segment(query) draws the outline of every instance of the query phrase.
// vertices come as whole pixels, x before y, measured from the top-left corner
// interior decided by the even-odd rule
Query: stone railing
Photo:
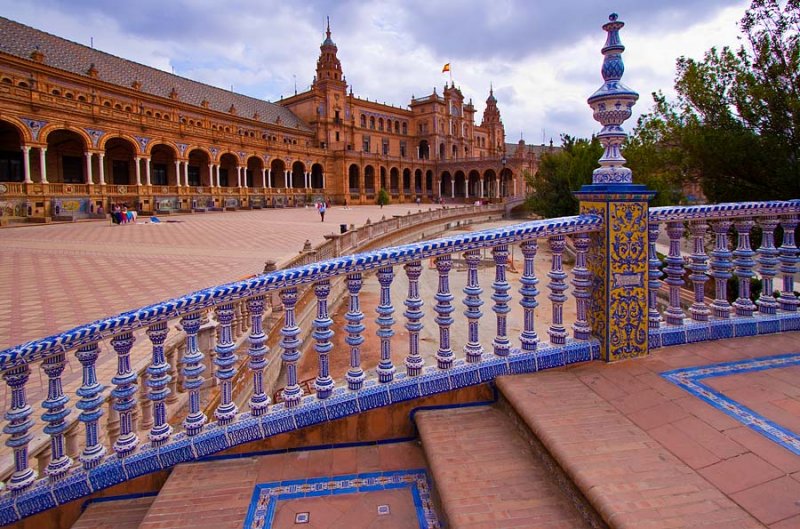
[[[0,524],[8,523],[135,477],[212,454],[240,444],[390,404],[491,380],[498,375],[531,371],[597,357],[599,348],[587,325],[590,277],[586,264],[590,232],[596,232],[603,222],[593,214],[527,223],[319,261],[204,290],[102,320],[0,352],[0,367],[11,394],[11,406],[6,411],[6,444],[14,451],[14,471],[0,497]],[[26,397],[26,387],[33,367],[40,364],[48,381],[47,397],[42,404],[51,454],[40,480],[29,464],[29,445],[33,411]],[[262,322],[268,297],[277,297],[281,306],[281,364],[287,380],[280,404],[272,404],[263,380],[269,354]],[[302,336],[296,320],[298,290],[308,286],[316,316],[310,336],[319,361],[314,395],[303,395],[296,376]],[[360,292],[369,273],[375,271],[380,288],[376,336],[381,346],[375,379],[368,379],[360,359],[360,348],[365,339]],[[541,343],[533,326],[538,280],[533,269],[538,239],[548,239],[552,255],[549,275],[553,318],[548,330],[549,343]],[[249,321],[249,348],[239,367],[250,379],[246,411],[239,410],[233,393],[236,359],[233,327],[236,305],[245,305]],[[456,322],[449,283],[453,253],[465,259],[464,325],[470,335],[461,355],[452,350],[451,328]],[[496,327],[485,351],[479,332],[483,289],[477,284],[481,250],[491,249],[495,271],[492,285]],[[517,338],[508,335],[507,326],[511,287],[506,277],[510,245],[519,243],[524,259],[519,302],[524,312],[524,329]],[[572,237],[577,253],[573,282],[577,317],[571,339],[563,321],[567,273],[561,267],[566,235]],[[399,266],[403,267],[408,286],[403,315],[408,336],[401,345],[394,336],[394,309],[389,290]],[[351,365],[343,380],[334,381],[328,370],[332,333],[344,333]],[[334,330],[327,308],[331,282],[342,277],[347,289],[346,324]],[[188,411],[177,433],[166,419],[165,407],[177,374],[188,403]],[[203,413],[200,398],[206,356],[213,354],[214,373],[209,377],[219,387],[220,399],[210,418]],[[78,444],[83,447],[74,462],[65,447],[70,401],[74,401],[82,427]],[[185,332],[178,373],[172,374],[164,346],[174,322]],[[130,352],[136,338],[146,336],[152,352],[144,380],[130,366]],[[61,380],[68,354],[75,356],[82,366],[82,382],[74,397],[64,393]],[[213,310],[219,333],[213,351],[200,349],[198,337],[203,315]],[[120,421],[113,445],[106,446],[100,420],[107,394]],[[439,282],[435,297],[429,301],[420,299],[419,279],[426,259],[431,259]],[[98,380],[96,365],[106,338],[117,360],[117,373],[109,380]],[[419,335],[424,326],[435,324],[439,330],[434,364],[426,367]],[[136,405],[145,399],[151,402],[152,425],[141,440],[134,423]],[[352,239],[371,241],[392,222],[398,225],[414,221],[398,217],[364,230],[355,231]],[[435,318],[425,323],[424,304],[431,304]],[[340,236],[328,243],[348,245]]]
[[[794,277],[800,270],[800,259],[795,239],[800,211],[800,200],[675,207],[658,207],[649,210],[648,227],[648,288],[649,348],[709,340],[755,335],[800,329],[799,300],[794,291]],[[655,247],[664,226],[669,242],[669,251],[662,264]],[[681,303],[682,289],[691,285],[693,301],[686,312]],[[669,290],[669,301],[663,311],[659,306],[657,294],[662,287]],[[752,249],[751,232],[758,227],[761,242],[757,249]],[[729,279],[736,284],[737,297],[731,304],[728,299]],[[751,280],[761,287],[757,300],[751,293]],[[687,256],[681,251],[683,239],[688,236],[690,252]],[[706,295],[706,284],[712,280],[713,302]],[[781,246],[776,248],[776,230],[780,226],[782,234]],[[737,242],[731,251],[731,237]]]

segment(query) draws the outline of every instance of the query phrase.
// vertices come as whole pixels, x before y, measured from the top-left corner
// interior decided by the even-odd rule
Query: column
[[[115,387],[111,393],[113,400],[113,408],[119,413],[120,429],[120,434],[113,446],[114,451],[120,458],[132,452],[138,446],[139,440],[133,427],[133,410],[137,403],[135,397],[137,389],[137,373],[131,369],[130,360],[130,351],[135,340],[132,332],[126,332],[112,338],[111,344],[117,354],[117,374],[111,379]]]
[[[449,283],[449,273],[452,267],[451,255],[443,255],[436,258],[435,262],[439,278],[437,291],[435,298],[437,302],[434,308],[437,315],[434,320],[439,327],[439,347],[435,355],[439,369],[449,369],[452,365],[454,358],[454,354],[451,348],[450,341],[450,327],[454,321],[451,314],[454,310],[451,304],[454,297],[450,292]]]
[[[466,308],[464,314],[468,320],[468,342],[463,346],[467,363],[475,363],[480,361],[483,353],[483,348],[479,340],[479,320],[482,315],[480,307],[484,304],[480,297],[483,291],[479,286],[478,277],[478,266],[481,260],[480,249],[466,251],[463,255],[467,266],[467,283],[463,290],[466,297],[464,301]]]
[[[92,152],[87,152],[83,154],[85,154],[86,181],[87,184],[93,184],[92,163]]]
[[[317,299],[317,313],[313,323],[314,330],[311,334],[315,341],[314,348],[318,356],[318,374],[314,383],[318,399],[324,399],[330,396],[334,387],[334,382],[329,371],[329,354],[333,348],[331,339],[335,333],[330,329],[333,322],[328,313],[327,299],[330,292],[330,281],[326,279],[318,282],[314,285],[314,292]],[[381,369],[379,365],[378,369],[379,373]]]
[[[27,146],[22,146],[23,156],[24,183],[33,183],[30,174],[30,151],[31,147]]]
[[[40,147],[40,165],[41,179],[41,183],[46,184],[48,183],[47,177],[46,162],[46,147]]]
[[[480,198],[483,198],[484,196],[484,181],[482,176],[479,181],[480,187]]]
[[[146,332],[152,344],[152,357],[151,362],[147,369],[148,378],[146,383],[149,390],[148,397],[152,402],[154,422],[148,436],[153,447],[157,447],[165,443],[169,438],[172,432],[172,428],[167,421],[166,410],[166,401],[171,392],[169,386],[172,379],[169,373],[171,367],[166,358],[163,346],[166,340],[169,330],[166,322],[159,322],[148,327]]]
[[[524,266],[522,275],[520,279],[521,286],[520,293],[521,297],[520,304],[523,307],[524,315],[523,323],[524,329],[520,335],[521,349],[524,352],[533,352],[537,350],[538,338],[535,328],[535,310],[538,305],[536,298],[539,292],[536,286],[539,281],[535,274],[535,258],[538,248],[538,242],[534,239],[523,242],[520,246],[524,261]]]
[[[176,183],[177,187],[181,187],[181,171],[180,166],[181,162],[178,160],[175,161],[175,165]]]
[[[211,188],[215,187],[214,185],[213,164],[209,163],[208,166],[208,173],[209,177],[208,180],[209,184],[208,184]]]
[[[183,424],[186,435],[191,437],[201,432],[207,419],[201,408],[200,397],[200,390],[205,378],[201,375],[205,368],[202,362],[205,355],[198,349],[197,336],[200,325],[200,313],[194,313],[184,316],[181,320],[181,324],[186,334],[186,347],[180,362],[183,364],[182,373],[184,377],[183,384],[184,390],[189,393],[189,414],[185,417]]]
[[[708,262],[708,257],[705,252],[704,246],[705,236],[709,226],[704,221],[695,221],[689,223],[693,252],[690,257],[690,262],[688,266],[690,273],[688,279],[692,282],[694,294],[694,301],[689,310],[692,320],[697,321],[708,321],[711,313],[710,309],[705,303],[705,284],[709,278],[707,274],[709,269]]]
[[[134,157],[135,163],[136,186],[141,186],[141,159],[140,157]]]
[[[381,358],[376,370],[379,377],[379,382],[385,383],[393,381],[395,370],[391,360],[391,339],[395,332],[391,328],[395,321],[392,316],[394,309],[391,302],[390,291],[390,287],[394,277],[393,268],[390,266],[378,268],[377,276],[380,286],[380,300],[376,310],[379,316],[376,320],[379,328],[376,334],[380,340],[380,344]]]
[[[145,164],[145,173],[146,183],[147,187],[152,185],[151,180],[151,159],[149,158],[144,158]]]
[[[97,466],[105,454],[106,450],[98,435],[98,422],[103,413],[102,407],[104,402],[103,392],[105,387],[97,381],[95,363],[100,351],[98,343],[92,343],[79,348],[75,354],[82,367],[82,384],[78,390],[79,400],[75,406],[82,411],[77,418],[84,424],[85,434],[84,448],[79,457],[84,469],[89,470]]]
[[[349,304],[347,313],[345,315],[346,324],[344,329],[348,334],[345,339],[346,342],[350,348],[350,367],[345,377],[348,383],[348,389],[355,391],[361,389],[365,378],[365,374],[361,366],[360,353],[360,347],[364,340],[363,334],[365,327],[362,322],[364,315],[360,308],[359,292],[362,286],[362,274],[358,272],[347,274],[347,285],[349,296]]]
[[[267,183],[266,168],[261,167],[263,168],[261,169],[262,175],[262,188],[266,188],[267,187]]]
[[[271,168],[267,170],[267,187],[271,188],[273,187],[272,178],[272,173]]]
[[[263,372],[268,363],[267,356],[270,350],[266,345],[267,336],[262,327],[265,303],[265,295],[260,295],[246,300],[250,315],[250,334],[248,338],[250,345],[248,351],[249,360],[248,365],[252,375],[253,385],[252,393],[249,400],[249,407],[253,416],[261,416],[267,412],[271,401],[270,397],[265,391],[263,376]],[[232,375],[234,370],[230,369]]]
[[[794,276],[800,269],[798,265],[800,261],[794,235],[798,223],[798,219],[797,215],[793,214],[781,217],[781,225],[783,229],[783,237],[781,246],[779,249],[780,272],[782,275],[782,287],[779,299],[779,303],[781,310],[792,312],[796,312],[800,303],[797,297],[794,293]]]
[[[739,287],[739,296],[732,305],[737,316],[752,316],[756,309],[755,305],[750,299],[750,280],[755,276],[754,269],[756,264],[753,258],[755,254],[751,247],[750,236],[750,232],[755,223],[749,219],[742,219],[734,222],[734,226],[737,234],[737,248],[733,251],[734,261],[734,276],[737,278]]]
[[[289,174],[290,174],[288,170],[285,170],[284,173],[284,187],[288,189],[289,188],[291,188],[291,184],[289,181]]]
[[[242,186],[242,175],[241,166],[237,166],[237,187],[241,188]]]
[[[566,343],[567,332],[563,324],[563,305],[567,300],[565,293],[567,286],[565,281],[567,276],[563,269],[562,263],[564,250],[566,245],[564,236],[560,235],[549,238],[549,243],[551,251],[551,271],[547,274],[551,281],[548,286],[551,291],[548,297],[552,305],[552,323],[547,331],[550,338],[550,342],[555,345],[562,345]]]
[[[618,33],[624,24],[613,14],[603,28],[607,33],[607,45],[603,47],[604,62],[601,71],[604,83],[588,100],[594,117],[602,126],[599,137],[604,149],[598,168],[593,171],[591,184],[583,186],[575,195],[580,201],[580,214],[597,215],[604,220],[602,231],[591,233],[587,264],[593,278],[589,319],[593,336],[599,340],[601,358],[607,362],[647,355],[649,350],[648,335],[648,262],[647,247],[649,202],[655,193],[640,184],[634,184],[632,171],[626,167],[621,147],[627,136],[621,125],[630,115],[630,109],[638,99],[638,94],[620,83],[624,69],[621,53],[624,49]],[[641,249],[620,254],[620,248]]]
[[[98,165],[99,167],[99,185],[106,185],[105,178],[104,153],[100,152],[102,153],[98,153],[98,157],[99,161]]]
[[[422,266],[420,261],[413,261],[408,263],[404,267],[408,280],[408,292],[407,297],[404,303],[407,309],[403,314],[407,320],[405,327],[407,329],[409,337],[409,349],[408,354],[405,360],[406,372],[408,376],[420,375],[424,362],[419,350],[419,334],[423,327],[422,319],[424,315],[422,310],[423,302],[420,296],[419,289],[419,280],[422,270]]]
[[[512,297],[508,294],[510,286],[507,280],[506,273],[507,260],[509,252],[508,245],[503,244],[492,248],[492,254],[495,265],[495,280],[492,284],[494,291],[492,298],[495,303],[492,309],[496,316],[496,335],[493,341],[493,350],[495,355],[500,356],[508,356],[510,351],[510,343],[507,333],[507,315],[510,311],[508,304]]]
[[[287,384],[282,392],[286,408],[292,408],[299,404],[303,394],[303,389],[298,385],[297,374],[297,364],[300,354],[298,349],[302,342],[297,338],[300,331],[295,319],[295,307],[299,293],[297,287],[290,287],[280,291],[280,296],[284,309],[284,325],[280,332],[282,336],[280,344],[283,349],[282,358],[287,376]]]
[[[32,413],[32,409],[27,401],[25,387],[30,374],[30,369],[26,363],[6,371],[2,376],[11,391],[11,405],[5,415],[5,419],[8,421],[2,432],[9,435],[4,444],[13,450],[14,471],[6,485],[12,493],[16,493],[30,486],[36,478],[36,474],[28,462],[28,445],[32,435],[28,432],[33,423],[29,417]]]
[[[248,188],[247,177],[247,167],[243,165],[242,170],[242,187],[247,188]]]
[[[184,184],[189,187],[189,180],[188,173],[189,161],[187,160],[183,162],[184,172]]]

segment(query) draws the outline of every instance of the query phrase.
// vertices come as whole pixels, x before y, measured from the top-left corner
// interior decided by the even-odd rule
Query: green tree
[[[382,207],[390,203],[390,197],[387,191],[383,188],[381,188],[378,193],[376,200],[376,203]]]
[[[797,198],[800,193],[800,0],[753,0],[740,23],[744,43],[737,49],[726,48],[709,50],[700,61],[684,57],[678,59],[675,86],[678,97],[674,102],[667,101],[663,94],[654,94],[655,105],[652,112],[642,116],[624,151],[639,182],[652,182],[653,187],[671,190],[688,181],[698,181],[706,195],[712,202],[785,198]]]
[[[544,153],[540,159],[537,172],[528,182],[535,191],[528,197],[526,205],[529,209],[547,218],[558,217],[577,214],[578,202],[573,193],[583,185],[591,183],[592,170],[598,166],[598,160],[604,151],[600,143],[594,136],[591,140],[573,138],[568,135],[562,135],[562,150]]]

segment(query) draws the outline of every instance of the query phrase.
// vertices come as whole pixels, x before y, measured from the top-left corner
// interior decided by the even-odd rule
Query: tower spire
[[[331,34],[330,27],[330,21],[329,16],[326,16],[327,21],[326,38],[329,39],[330,39]]]

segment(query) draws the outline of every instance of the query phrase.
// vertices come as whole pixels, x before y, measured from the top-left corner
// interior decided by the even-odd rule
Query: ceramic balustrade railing
[[[799,301],[795,293],[794,278],[800,270],[800,259],[795,237],[800,211],[800,200],[650,208],[648,237],[649,249],[649,308],[650,348],[715,339],[754,335],[800,329]],[[669,248],[663,264],[655,248],[663,225],[669,241]],[[692,289],[693,301],[686,312],[681,304],[681,289],[688,286]],[[669,292],[669,300],[664,311],[659,309],[658,290],[665,284]],[[736,280],[738,296],[732,304],[728,300],[728,279]],[[761,229],[761,244],[756,250],[751,246],[751,233],[755,227]],[[751,300],[751,282],[759,279],[762,289],[756,301]],[[704,292],[708,281],[713,281],[714,300],[709,300]],[[783,234],[780,246],[776,247],[775,233],[779,225]],[[682,240],[689,236],[690,252],[682,252]],[[735,239],[735,249],[731,245],[731,238]]]
[[[599,357],[599,342],[590,338],[588,318],[591,278],[585,262],[591,233],[601,228],[601,218],[587,215],[531,222],[325,260],[211,288],[84,325],[67,332],[0,351],[0,369],[11,394],[11,406],[6,410],[5,443],[13,450],[15,470],[0,497],[0,524],[5,524],[143,474],[201,458],[233,446],[399,402],[488,381],[500,375],[527,372]],[[262,323],[266,296],[277,291],[283,310],[281,359],[287,382],[281,403],[271,403],[262,377],[270,356]],[[33,410],[26,397],[26,386],[35,365],[40,365],[48,380],[47,398],[42,403],[46,434],[50,435],[51,457],[40,480],[27,461]],[[312,287],[317,309],[311,336],[319,362],[314,395],[303,395],[297,375],[301,338],[295,315],[299,287]],[[360,357],[365,331],[360,295],[365,280],[370,272],[376,272],[381,297],[376,309],[380,355],[375,379],[367,379]],[[166,402],[174,382],[164,349],[171,322],[178,320],[186,337],[179,361],[181,385],[188,398],[188,411],[177,433],[166,417]],[[212,361],[220,398],[212,417],[205,416],[200,401],[206,354],[197,344],[202,312],[213,309],[219,328]],[[552,316],[547,343],[541,342],[534,327],[538,292],[534,263],[540,239],[546,239],[552,254],[548,275]],[[249,321],[249,350],[238,366],[253,378],[246,411],[237,408],[232,390],[237,363],[234,340],[237,303],[245,306]],[[451,336],[456,307],[450,287],[453,254],[463,255],[467,267],[463,323],[469,331],[462,355],[453,350]],[[520,244],[524,262],[518,299],[525,316],[520,336],[509,336],[507,319],[513,297],[507,275],[509,245]],[[494,272],[492,295],[495,331],[491,337],[479,336],[483,290],[477,280],[481,249],[491,250]],[[577,253],[572,282],[577,317],[571,338],[562,318],[568,279],[562,261],[567,236],[571,237]],[[397,322],[390,287],[400,266],[409,280],[403,315],[408,336],[401,345],[393,329]],[[335,329],[327,307],[332,278],[346,277],[348,310],[342,328]],[[144,385],[130,366],[130,353],[137,329],[145,331],[152,353]],[[342,382],[333,381],[329,369],[333,333],[344,333],[351,365]],[[65,434],[71,401],[79,411],[83,442],[76,462],[65,451]],[[110,448],[102,443],[101,419],[109,382],[113,408],[118,416],[119,429]],[[64,393],[61,377],[70,353],[82,366],[82,382],[74,398]],[[110,381],[98,380],[97,360],[107,337],[117,361],[117,372]],[[425,366],[419,335],[424,326],[434,324],[439,331],[434,365]],[[422,300],[419,285],[424,260],[434,260],[438,286],[433,300]],[[144,392],[153,405],[146,422],[153,422],[143,440],[134,426],[135,410]],[[426,303],[434,319],[424,321]],[[392,356],[402,349],[405,353],[402,360]]]

